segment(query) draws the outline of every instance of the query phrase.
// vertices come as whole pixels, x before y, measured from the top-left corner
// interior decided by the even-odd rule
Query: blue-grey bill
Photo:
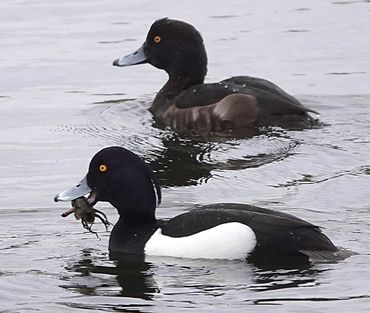
[[[147,59],[147,57],[144,51],[144,43],[141,47],[134,52],[115,60],[113,63],[114,66],[119,66],[121,67],[133,65],[144,63],[146,63]]]
[[[90,187],[87,184],[86,175],[79,183],[72,187],[62,192],[55,196],[54,200],[55,202],[62,201],[71,201],[87,194],[91,192],[92,191]]]

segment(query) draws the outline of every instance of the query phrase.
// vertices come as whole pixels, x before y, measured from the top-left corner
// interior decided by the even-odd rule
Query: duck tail
[[[338,247],[338,249],[336,250],[301,250],[299,251],[307,256],[308,256],[311,261],[320,262],[325,262],[340,261],[345,259],[353,255],[355,255],[358,253],[342,248]]]

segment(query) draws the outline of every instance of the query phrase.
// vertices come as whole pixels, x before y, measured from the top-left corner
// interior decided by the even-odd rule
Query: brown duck
[[[142,46],[133,53],[120,58],[112,63],[116,66],[126,66],[147,63],[164,70],[168,73],[169,79],[156,96],[150,109],[157,123],[180,131],[213,132],[242,128],[252,128],[268,126],[276,126],[291,129],[300,129],[312,127],[319,122],[307,113],[318,113],[304,106],[295,98],[268,80],[249,76],[238,76],[223,80],[217,83],[204,83],[207,70],[207,56],[201,35],[194,27],[186,22],[164,18],[153,23]]]

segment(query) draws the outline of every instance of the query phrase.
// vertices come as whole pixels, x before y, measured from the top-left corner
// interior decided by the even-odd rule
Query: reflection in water
[[[88,118],[87,124],[74,126],[73,131],[94,139],[101,138],[105,144],[119,145],[129,149],[142,156],[151,166],[159,179],[161,186],[180,186],[197,185],[205,182],[214,175],[211,171],[227,171],[254,168],[285,159],[293,154],[293,150],[299,143],[288,136],[287,131],[273,128],[262,129],[258,130],[252,129],[240,129],[221,134],[207,134],[199,135],[178,133],[168,129],[162,129],[153,122],[151,114],[146,110],[150,102],[136,99],[112,99],[112,95],[105,95],[109,99],[94,102],[100,106],[94,106],[82,113]],[[239,155],[242,150],[243,154]]]
[[[164,301],[173,301],[173,296],[186,295],[194,295],[198,292],[215,296],[224,294],[233,290],[245,289],[245,292],[250,294],[250,298],[257,298],[249,293],[299,287],[310,287],[319,285],[319,279],[321,274],[329,270],[329,265],[320,268],[310,263],[285,266],[269,264],[261,267],[245,262],[236,261],[189,259],[154,257],[142,257],[129,255],[125,258],[118,261],[108,261],[107,256],[97,257],[92,250],[85,249],[81,251],[80,259],[71,263],[66,269],[69,273],[63,278],[64,282],[62,287],[82,295],[107,296],[134,298],[150,301],[159,295],[172,298]]]
[[[125,297],[140,298],[147,300],[151,300],[153,298],[153,294],[159,292],[158,288],[150,272],[151,264],[144,262],[143,258],[129,256],[124,260],[122,259],[115,262],[115,266],[110,267],[102,266],[95,266],[92,271],[92,273],[115,275],[119,285],[122,289],[120,295]]]
[[[299,144],[293,141],[284,145],[277,147],[271,151],[267,151],[262,153],[232,157],[234,147],[241,144],[228,138],[223,138],[223,140],[204,141],[198,138],[186,137],[173,132],[171,136],[167,136],[162,140],[163,148],[161,151],[157,151],[154,159],[147,160],[155,172],[160,182],[161,186],[178,186],[197,185],[208,180],[212,176],[212,171],[222,171],[239,170],[259,167],[275,161],[280,161],[293,154],[293,149]],[[229,150],[231,157],[221,161],[212,159],[212,152],[216,152],[222,150]],[[276,131],[274,134],[268,133],[264,134],[268,140],[271,136],[276,138]]]
[[[127,258],[114,262],[109,262],[109,265],[99,265],[99,259],[93,255],[92,251],[88,249],[83,249],[79,260],[75,261],[70,265],[66,267],[67,271],[73,273],[72,277],[68,276],[65,280],[68,280],[68,284],[62,284],[64,288],[77,292],[84,295],[101,295],[120,296],[134,298],[140,298],[146,300],[151,300],[154,294],[158,292],[158,288],[151,274],[151,264],[144,261],[143,257],[128,255]]]
[[[319,269],[315,267],[310,263],[298,265],[296,268],[289,267],[276,269],[272,268],[268,270],[262,269],[257,270],[255,278],[255,283],[249,286],[250,289],[254,291],[261,291],[281,289],[287,288],[306,287],[310,287],[320,284],[317,280],[317,276],[322,273],[326,271],[326,269]]]
[[[196,185],[203,181],[207,181],[212,176],[211,172],[214,167],[210,158],[210,154],[213,149],[217,149],[216,143],[199,142],[188,138],[182,138],[176,134],[172,136],[166,136],[162,141],[163,149],[155,154],[155,157],[145,161],[147,161],[156,174],[161,186],[177,186]]]

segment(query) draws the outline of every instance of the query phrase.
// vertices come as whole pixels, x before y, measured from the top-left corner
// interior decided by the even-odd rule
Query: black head
[[[133,53],[122,58],[116,60],[113,64],[117,66],[125,66],[144,63],[149,63],[158,68],[163,69],[172,77],[186,77],[193,76],[197,83],[202,83],[207,71],[207,57],[201,34],[191,25],[182,21],[165,18],[153,23],[147,35],[146,40],[142,47]]]
[[[89,170],[86,176],[87,184],[96,195],[96,200],[109,202],[118,209],[120,215],[125,220],[142,223],[155,221],[155,210],[157,203],[159,204],[161,200],[161,193],[160,188],[151,170],[145,162],[137,155],[121,147],[115,146],[103,149],[96,154],[92,159],[89,166]]]
[[[199,32],[191,25],[182,21],[174,20],[165,18],[156,21],[151,27],[147,36],[144,50],[147,54],[149,63],[158,68],[166,70],[170,74],[176,74],[182,76],[183,72],[202,70],[203,79],[206,74],[207,68],[207,57],[202,38]]]

